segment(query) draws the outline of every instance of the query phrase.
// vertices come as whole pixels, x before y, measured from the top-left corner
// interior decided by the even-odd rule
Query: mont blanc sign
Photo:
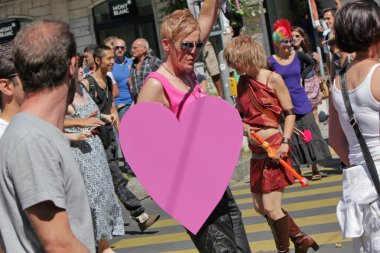
[[[10,41],[13,39],[20,28],[20,26],[19,22],[15,19],[8,19],[6,20],[1,20],[0,23],[0,43],[5,43]]]
[[[110,13],[112,17],[129,16],[133,16],[137,15],[136,0],[110,0],[109,3]]]

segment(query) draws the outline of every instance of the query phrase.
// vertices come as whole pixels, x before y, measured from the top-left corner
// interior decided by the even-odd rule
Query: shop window
[[[111,1],[106,1],[98,5],[93,8],[94,26],[97,42],[99,44],[101,44],[107,36],[116,36],[126,41],[127,46],[129,50],[133,41],[138,38],[142,37],[148,40],[150,46],[159,57],[159,50],[152,6],[150,0],[115,0]],[[127,14],[117,15],[124,12],[123,6],[124,8],[126,6],[132,10]],[[119,10],[116,14],[112,13],[112,6]]]

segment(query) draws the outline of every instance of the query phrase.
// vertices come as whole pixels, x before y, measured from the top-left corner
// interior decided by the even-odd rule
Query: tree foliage
[[[266,9],[263,6],[263,0],[227,0],[228,2],[228,11],[231,11],[239,14],[243,16],[250,15],[255,16],[259,14],[265,13]],[[162,10],[165,15],[169,14],[176,10],[180,9],[187,8],[187,1],[185,0],[167,0],[167,4]]]
[[[265,8],[263,6],[263,0],[227,0],[229,4],[232,11],[238,13],[243,16],[245,16],[249,15],[254,16],[262,14],[266,12]]]

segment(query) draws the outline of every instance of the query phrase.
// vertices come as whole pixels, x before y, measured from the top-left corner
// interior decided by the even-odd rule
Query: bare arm
[[[143,85],[138,97],[137,103],[142,102],[157,102],[166,106],[169,107],[169,103],[165,96],[163,88],[161,84],[161,82],[154,78],[150,78],[145,81],[144,85]]]
[[[86,130],[76,133],[64,133],[67,138],[72,142],[77,141],[87,141],[92,135],[92,134],[90,130]]]
[[[310,3],[312,12],[312,16],[314,20],[319,20],[318,12],[316,2],[315,4],[315,0],[310,0]]]
[[[116,83],[113,84],[113,89],[112,94],[113,92],[113,98],[115,98],[119,96],[119,91],[118,87]]]
[[[67,214],[64,209],[57,208],[51,201],[44,201],[24,210],[26,214],[41,242],[46,252],[51,253],[62,253],[66,252],[89,253],[89,251],[74,235],[71,230]]]
[[[115,125],[116,129],[119,130],[120,119],[115,105],[113,101],[112,103],[111,110],[111,123]]]
[[[96,114],[96,112],[93,113],[93,114],[85,118],[65,118],[64,123],[64,128],[81,127],[97,127],[105,124],[104,123],[101,119],[100,119],[95,116]]]
[[[201,41],[206,42],[209,35],[211,31],[213,26],[218,18],[219,12],[221,5],[221,0],[205,0],[202,6],[201,11],[199,17],[199,23],[201,30]]]
[[[281,76],[276,73],[273,73],[270,78],[270,83],[276,94],[279,100],[281,106],[283,110],[287,110],[293,108],[293,106],[289,92]],[[283,136],[290,140],[294,128],[295,122],[295,115],[289,115],[285,117]],[[277,152],[275,158],[280,158],[281,155],[287,153],[289,150],[289,144],[282,143],[280,147],[277,150]]]
[[[315,27],[319,32],[323,32],[323,28],[320,23],[319,20],[319,18],[317,6],[315,2],[315,0],[310,0],[310,3],[312,12],[312,16],[315,22]]]

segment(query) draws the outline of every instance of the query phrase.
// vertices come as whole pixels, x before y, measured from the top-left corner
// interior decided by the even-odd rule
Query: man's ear
[[[94,62],[98,69],[98,65],[99,66],[101,62],[101,58],[95,56],[94,58]]]
[[[76,74],[77,76],[77,57],[73,56],[75,57],[72,57],[70,61],[69,72],[69,78],[72,79]]]
[[[13,91],[14,85],[9,79],[4,78],[0,78],[0,92],[8,96],[12,96],[13,95]]]

